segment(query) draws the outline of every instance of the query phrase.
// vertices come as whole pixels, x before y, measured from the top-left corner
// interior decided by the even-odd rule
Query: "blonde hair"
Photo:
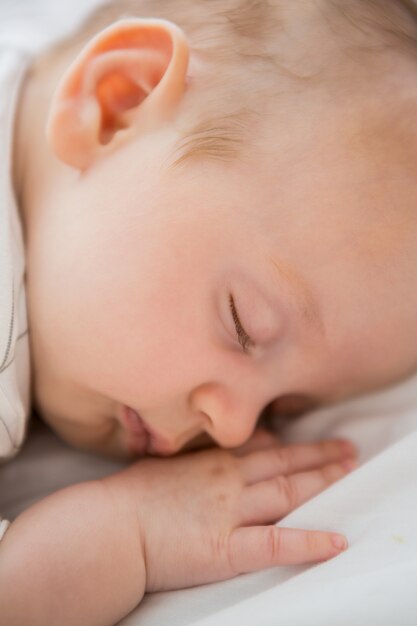
[[[285,51],[288,41],[284,45],[279,35],[285,34],[285,8],[288,3],[306,2],[306,0],[109,0],[91,13],[75,36],[61,42],[48,52],[49,57],[72,46],[82,45],[95,34],[113,22],[126,17],[157,17],[170,20],[182,28],[188,37],[192,53],[204,62],[205,71],[184,97],[183,115],[177,120],[181,138],[176,148],[173,166],[198,157],[227,161],[234,159],[246,149],[253,148],[256,124],[263,118],[262,102],[300,84],[321,82],[317,75],[298,71],[285,61]],[[338,37],[337,27],[343,22],[343,33],[349,29],[361,30],[367,40],[366,47],[372,48],[376,32],[384,34],[384,45],[392,45],[393,41],[407,45],[412,41],[414,54],[416,50],[415,20],[410,20],[410,13],[416,14],[414,0],[307,0],[306,11],[309,4],[318,7],[332,24]]]

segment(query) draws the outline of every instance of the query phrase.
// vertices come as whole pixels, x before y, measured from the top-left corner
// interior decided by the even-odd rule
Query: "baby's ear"
[[[62,77],[54,94],[49,111],[46,130],[48,143],[57,157],[68,165],[80,170],[85,170],[98,158],[113,151],[140,132],[147,132],[158,127],[172,117],[185,92],[189,53],[188,43],[183,32],[174,24],[166,20],[130,18],[115,22],[91,39],[75,59]]]

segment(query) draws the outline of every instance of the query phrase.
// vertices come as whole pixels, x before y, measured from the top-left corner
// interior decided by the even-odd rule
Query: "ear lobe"
[[[166,20],[130,18],[116,22],[96,35],[75,59],[63,76],[55,92],[49,111],[46,132],[49,145],[59,159],[76,169],[85,170],[98,158],[115,150],[138,132],[148,132],[173,117],[175,111],[185,92],[189,53],[188,43],[183,32],[174,24]]]

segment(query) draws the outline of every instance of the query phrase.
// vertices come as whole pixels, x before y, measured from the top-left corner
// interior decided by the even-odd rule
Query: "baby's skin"
[[[346,549],[347,543],[343,537],[331,532],[281,528],[272,524],[344,476],[355,467],[355,448],[348,442],[333,440],[313,444],[282,446],[273,434],[259,428],[249,441],[232,452],[216,448],[190,453],[167,459],[144,459],[105,479],[74,485],[53,494],[23,512],[11,526],[2,541],[0,567],[0,587],[1,625],[14,626],[56,624],[63,626],[82,624],[90,626],[113,625],[137,606],[146,592],[170,590],[222,580],[274,566],[317,562],[330,559]]]

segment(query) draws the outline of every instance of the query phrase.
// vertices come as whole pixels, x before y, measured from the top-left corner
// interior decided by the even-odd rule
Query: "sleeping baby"
[[[203,584],[278,565],[324,562],[347,548],[347,539],[336,532],[276,527],[276,522],[355,468],[356,449],[349,441],[331,440],[283,446],[274,434],[256,426],[269,409],[284,414],[330,405],[407,378],[417,371],[417,324],[416,101],[417,11],[408,0],[120,0],[98,7],[77,33],[33,58],[11,48],[0,49],[2,148],[0,227],[0,456],[5,462],[19,452],[32,408],[63,439],[78,449],[132,462],[117,474],[63,488],[25,510],[12,522],[0,521],[0,623],[8,626],[56,624],[114,625],[140,603],[145,593]]]

